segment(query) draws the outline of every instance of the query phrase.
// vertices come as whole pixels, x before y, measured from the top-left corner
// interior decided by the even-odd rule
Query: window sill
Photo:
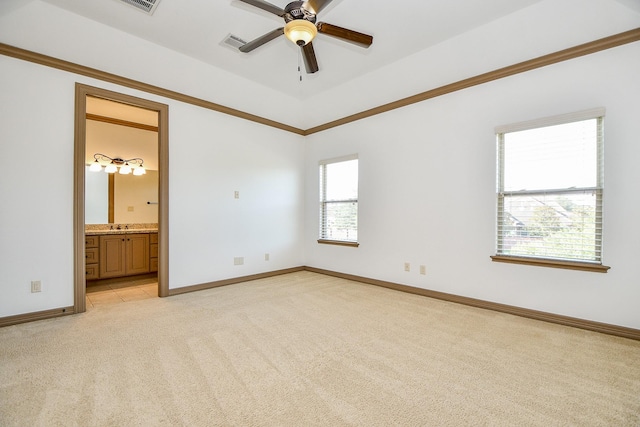
[[[345,241],[331,240],[323,239],[319,239],[316,241],[320,244],[324,244],[335,245],[353,247],[358,247],[360,243],[356,242]]]
[[[545,267],[569,269],[594,272],[605,273],[611,268],[600,264],[595,264],[584,262],[580,262],[564,261],[512,256],[496,255],[491,257],[492,261],[510,263],[521,264]]]

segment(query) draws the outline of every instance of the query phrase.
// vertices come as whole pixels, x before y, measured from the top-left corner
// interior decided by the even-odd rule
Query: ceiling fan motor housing
[[[295,20],[305,20],[315,24],[316,20],[316,14],[304,8],[304,1],[295,1],[290,3],[285,7],[284,12],[285,10],[284,18],[286,23]]]

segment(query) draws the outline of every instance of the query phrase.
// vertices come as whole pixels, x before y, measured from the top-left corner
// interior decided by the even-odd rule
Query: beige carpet
[[[303,272],[161,299],[157,298],[96,307],[84,314],[0,328],[0,426],[62,425],[67,426],[343,426],[441,426],[450,425],[567,426],[640,426],[640,342],[458,305],[307,272]]]

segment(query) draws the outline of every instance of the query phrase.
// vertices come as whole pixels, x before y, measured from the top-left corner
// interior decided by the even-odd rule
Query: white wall
[[[73,158],[73,116],[74,94],[73,82],[66,74],[0,56],[0,124],[0,168],[3,174],[0,185],[0,316],[4,316],[73,305]],[[42,280],[42,293],[30,294],[30,280]]]
[[[170,282],[172,288],[302,265],[304,261],[301,244],[303,217],[303,166],[304,146],[302,137],[249,122],[215,113],[193,106],[181,104],[170,107],[170,243]],[[233,266],[234,257],[245,257],[244,266]],[[264,261],[264,253],[270,253],[270,261]],[[234,199],[235,191],[239,191],[239,199]]]
[[[640,256],[640,192],[636,189],[640,179],[638,136],[640,132],[640,44],[636,43],[522,74],[427,101],[307,137],[306,232],[306,265],[475,298],[640,329],[640,274],[637,267]],[[604,263],[612,268],[607,274],[495,263],[488,258],[494,254],[495,210],[495,126],[586,109],[605,106],[605,174]],[[318,160],[357,152],[360,160],[359,230],[360,247],[352,248],[317,244]],[[403,272],[403,262],[411,262],[411,273]],[[427,275],[419,275],[420,264],[426,265]]]
[[[78,82],[169,104],[169,230],[169,284],[171,288],[303,265],[300,241],[303,217],[302,199],[304,146],[300,136],[229,117],[218,113],[0,55],[0,167],[4,177],[0,182],[0,317],[51,309],[73,305],[73,228],[74,84]],[[30,294],[30,280],[42,280],[42,293]],[[234,266],[233,258],[245,256],[245,266]],[[234,190],[240,191],[240,199],[233,199]],[[264,261],[265,252],[270,253],[270,261]]]

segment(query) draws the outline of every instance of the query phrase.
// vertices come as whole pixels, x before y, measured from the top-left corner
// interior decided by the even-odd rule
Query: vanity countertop
[[[159,231],[156,229],[133,229],[121,229],[120,230],[116,229],[110,230],[112,229],[98,230],[85,230],[85,235],[104,235],[125,234],[129,234],[152,233],[156,233]]]
[[[156,223],[112,223],[107,224],[85,224],[85,235],[91,236],[92,235],[102,235],[123,234],[158,233],[158,224]]]

